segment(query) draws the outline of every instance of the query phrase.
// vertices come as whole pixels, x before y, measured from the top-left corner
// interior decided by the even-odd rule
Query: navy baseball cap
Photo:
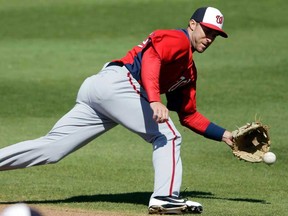
[[[223,14],[217,9],[212,7],[203,7],[199,8],[195,11],[190,19],[191,20],[192,19],[204,26],[210,28],[219,32],[219,35],[225,38],[229,37],[228,36],[223,30],[224,18]]]

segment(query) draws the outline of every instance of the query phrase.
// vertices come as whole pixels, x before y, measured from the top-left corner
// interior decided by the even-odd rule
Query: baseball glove
[[[232,132],[233,140],[232,151],[235,156],[241,160],[243,160],[254,163],[257,162],[262,162],[264,154],[269,151],[271,143],[270,138],[268,131],[269,129],[267,125],[263,125],[261,122],[257,121],[257,122],[248,123],[245,125]]]

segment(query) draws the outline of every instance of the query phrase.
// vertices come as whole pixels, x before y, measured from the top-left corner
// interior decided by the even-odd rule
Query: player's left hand
[[[164,105],[160,102],[152,102],[151,101],[150,106],[153,111],[153,119],[158,123],[163,123],[167,121],[168,121],[169,115],[169,111],[165,105]]]

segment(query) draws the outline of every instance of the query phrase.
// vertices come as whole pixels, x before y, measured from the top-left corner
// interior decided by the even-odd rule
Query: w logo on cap
[[[222,24],[223,22],[223,16],[217,15],[216,17],[216,21],[218,24]]]
[[[190,20],[192,19],[196,21],[198,23],[207,27],[215,30],[219,32],[219,35],[225,38],[229,37],[228,36],[223,30],[224,18],[223,14],[217,9],[212,7],[200,7],[202,8],[198,8],[193,14]]]

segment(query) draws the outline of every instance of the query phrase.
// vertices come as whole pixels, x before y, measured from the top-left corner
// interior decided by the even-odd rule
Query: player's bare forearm
[[[169,111],[165,105],[164,105],[160,102],[152,102],[151,101],[150,106],[153,111],[153,119],[158,123],[163,123],[167,121],[169,117]]]

